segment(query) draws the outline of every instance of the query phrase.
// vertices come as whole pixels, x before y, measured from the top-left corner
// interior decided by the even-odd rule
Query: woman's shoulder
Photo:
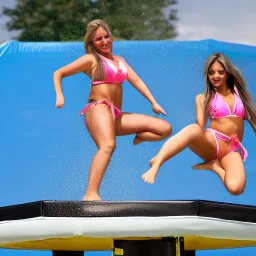
[[[204,102],[206,98],[204,93],[199,93],[201,94],[196,95],[195,100],[196,102],[200,102],[200,103]]]
[[[90,62],[88,63],[93,62],[95,61],[95,57],[91,54],[85,53],[87,54],[82,55],[76,59],[80,62],[88,62],[86,63]]]
[[[92,68],[93,67],[96,65],[97,65],[97,61],[94,55],[89,53],[84,54],[82,57],[81,57],[83,61],[82,62],[87,65]]]
[[[82,56],[89,61],[95,61],[96,59],[94,55],[89,53],[87,53]]]

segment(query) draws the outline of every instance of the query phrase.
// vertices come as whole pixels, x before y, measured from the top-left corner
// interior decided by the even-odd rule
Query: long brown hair
[[[84,38],[84,43],[85,51],[90,54],[92,54],[95,58],[97,62],[97,66],[93,75],[92,79],[95,80],[104,80],[106,75],[104,67],[103,62],[99,54],[95,49],[92,41],[97,29],[101,27],[106,30],[106,31],[112,39],[112,35],[109,27],[106,22],[105,22],[101,20],[97,19],[98,20],[94,20],[88,23],[87,28],[87,32]]]
[[[215,88],[210,82],[208,76],[209,70],[212,64],[216,61],[220,63],[228,74],[228,78],[226,82],[229,89],[235,94],[235,86],[237,89],[240,97],[244,105],[246,114],[245,119],[253,121],[251,122],[256,123],[256,113],[255,108],[251,94],[248,92],[245,80],[244,79],[240,70],[233,66],[229,60],[224,54],[220,53],[215,53],[208,57],[206,62],[204,70],[205,84],[205,92],[204,92],[206,100],[205,103],[205,117],[209,116],[209,107],[210,103],[214,96],[216,92]]]

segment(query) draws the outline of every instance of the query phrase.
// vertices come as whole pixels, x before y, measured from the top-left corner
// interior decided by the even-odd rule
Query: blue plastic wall
[[[83,73],[62,80],[66,103],[63,109],[55,109],[55,94],[52,78],[53,72],[84,54],[83,43],[25,43],[13,41],[0,46],[0,117],[1,127],[0,160],[1,168],[0,191],[1,198],[0,206],[16,204],[39,200],[80,200],[85,192],[90,161],[96,151],[96,147],[85,128],[83,118],[79,116],[79,112],[87,102],[91,82]],[[209,40],[201,41],[165,41],[115,42],[114,53],[124,57],[146,83],[156,98],[167,112],[168,116],[164,118],[172,124],[174,134],[187,125],[195,121],[194,97],[204,90],[203,67],[208,56],[215,51],[220,51],[226,54],[234,64],[240,68],[244,75],[251,93],[256,98],[254,76],[256,72],[256,47]],[[151,200],[200,199],[256,205],[256,169],[255,150],[256,138],[250,126],[246,123],[243,144],[248,150],[249,156],[245,164],[247,173],[247,184],[244,194],[238,197],[231,196],[226,190],[217,176],[208,171],[192,171],[191,166],[201,160],[187,149],[164,165],[154,185],[145,184],[140,176],[149,168],[148,163],[164,142],[144,143],[137,146],[132,145],[133,136],[118,137],[116,150],[103,181],[100,193],[104,200]],[[135,112],[154,115],[150,104],[126,81],[123,86],[124,92],[123,111]],[[255,255],[256,248],[232,250],[232,255]],[[231,255],[230,250],[199,252],[198,255]],[[15,251],[15,255],[50,255],[50,252]],[[12,250],[0,250],[1,255],[14,255]],[[88,253],[95,255],[110,254],[106,253]]]

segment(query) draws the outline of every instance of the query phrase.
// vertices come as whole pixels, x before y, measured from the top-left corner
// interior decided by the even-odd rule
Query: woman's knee
[[[245,186],[246,185],[240,182],[242,181],[234,180],[229,180],[225,182],[226,187],[229,192],[233,195],[236,196],[240,195],[244,192]]]
[[[105,153],[107,154],[111,154],[115,151],[116,145],[116,141],[114,140],[105,140],[103,143],[102,141],[99,147],[99,150],[101,150]]]
[[[160,128],[161,136],[165,138],[171,135],[172,131],[172,127],[170,123],[164,120],[162,120],[162,122],[159,128]]]

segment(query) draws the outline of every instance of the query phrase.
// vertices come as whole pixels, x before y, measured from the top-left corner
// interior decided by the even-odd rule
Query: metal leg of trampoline
[[[145,256],[143,255],[150,256],[195,256],[195,251],[184,251],[184,237],[169,237],[167,238],[158,239],[142,240],[114,240],[113,256]]]

